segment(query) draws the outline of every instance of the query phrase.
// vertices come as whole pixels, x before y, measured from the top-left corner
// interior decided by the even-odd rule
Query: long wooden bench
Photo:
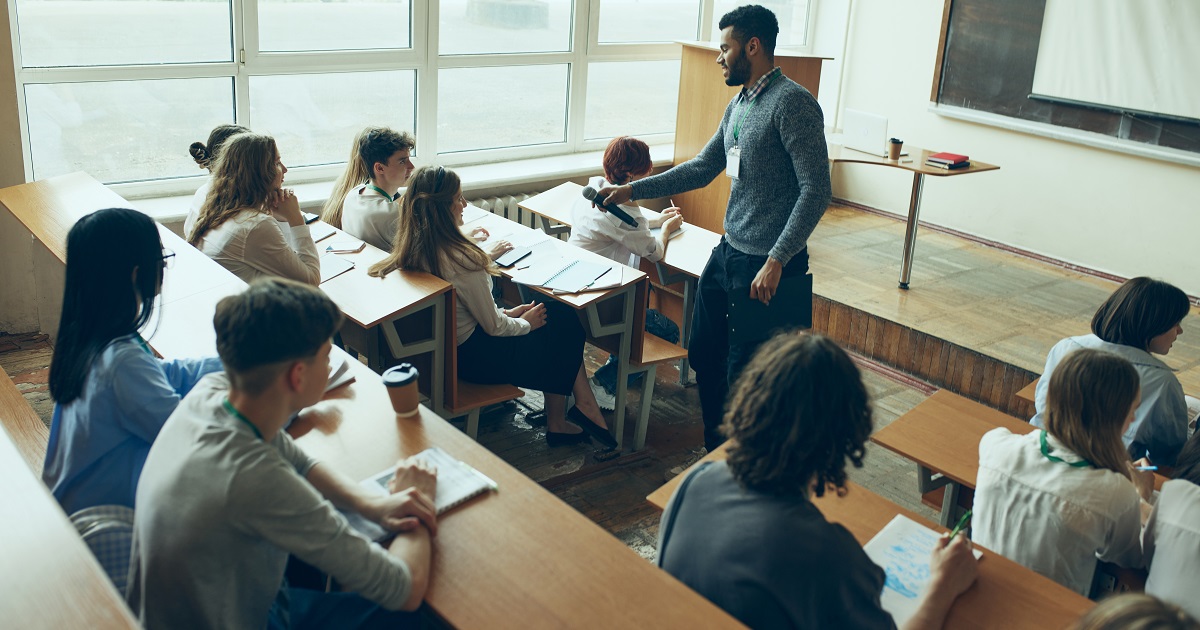
[[[40,477],[48,446],[49,430],[37,414],[22,395],[4,370],[0,367],[0,420],[15,446],[36,476]]]

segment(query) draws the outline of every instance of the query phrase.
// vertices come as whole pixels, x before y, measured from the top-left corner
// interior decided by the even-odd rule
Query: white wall
[[[1084,266],[1127,277],[1149,275],[1172,282],[1192,295],[1200,295],[1196,240],[1200,232],[1200,168],[1187,167],[946,118],[927,111],[938,44],[943,5],[942,0],[853,0],[841,106],[883,114],[889,118],[889,134],[925,148],[952,151],[1001,166],[999,171],[946,179],[925,178],[922,220]],[[905,212],[912,178],[899,171],[861,165],[838,165],[834,178],[834,196],[890,211]]]

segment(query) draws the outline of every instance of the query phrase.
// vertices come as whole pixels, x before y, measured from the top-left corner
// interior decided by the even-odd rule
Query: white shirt
[[[1123,441],[1134,459],[1146,456],[1155,463],[1172,466],[1187,437],[1188,412],[1182,388],[1173,371],[1164,363],[1147,352],[1133,347],[1106,342],[1092,334],[1063,339],[1050,350],[1043,373],[1036,389],[1035,400],[1036,415],[1029,421],[1036,427],[1045,427],[1044,416],[1050,376],[1061,360],[1071,353],[1084,348],[1099,350],[1125,358],[1135,367],[1140,379],[1141,399],[1133,421],[1123,436]]]
[[[1183,478],[1165,482],[1144,531],[1143,545],[1147,563],[1150,569],[1144,592],[1177,605],[1194,617],[1200,618],[1200,601],[1197,597],[1200,585],[1200,487]]]
[[[199,217],[200,212],[212,184],[212,179],[211,174],[209,176],[194,194],[190,204],[188,213],[185,218],[183,226],[183,234],[185,239],[188,238]]]
[[[307,225],[288,226],[293,246],[279,223],[269,214],[257,210],[245,209],[215,229],[209,231],[201,240],[199,247],[201,251],[246,282],[265,276],[276,276],[316,285],[320,283],[321,269],[319,256]]]
[[[456,338],[458,346],[462,344],[475,332],[477,327],[490,336],[517,336],[527,334],[531,331],[531,324],[524,319],[510,317],[504,314],[496,305],[492,295],[492,277],[484,270],[465,270],[463,266],[443,257],[441,264],[443,279],[451,283],[456,291]]]
[[[1131,481],[1116,472],[1089,466],[1075,467],[1048,459],[1040,447],[1041,431],[1016,436],[1003,427],[985,433],[979,445],[979,468],[973,506],[972,540],[1085,596],[1090,590],[1097,558],[1126,567],[1138,567],[1142,561],[1140,539],[1140,496]],[[1067,462],[1078,462],[1082,459],[1052,436],[1046,436],[1050,454]]]
[[[368,243],[377,248],[388,252],[392,251],[394,238],[398,227],[398,205],[395,201],[387,199],[372,187],[364,184],[351,189],[343,201],[342,220],[342,229],[349,234]]]
[[[640,256],[654,262],[661,260],[664,253],[661,242],[651,235],[648,222],[637,204],[623,204],[619,206],[639,223],[637,229],[629,226],[611,214],[592,207],[588,199],[580,197],[572,208],[572,220],[571,235],[567,243],[603,256],[630,267],[638,268]],[[588,184],[597,190],[609,184],[603,177],[593,177]]]

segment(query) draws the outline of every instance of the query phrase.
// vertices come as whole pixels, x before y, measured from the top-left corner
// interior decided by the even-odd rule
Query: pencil
[[[949,537],[952,541],[956,535],[965,529],[965,527],[972,515],[972,510],[969,509],[960,519],[956,526],[951,531]]]

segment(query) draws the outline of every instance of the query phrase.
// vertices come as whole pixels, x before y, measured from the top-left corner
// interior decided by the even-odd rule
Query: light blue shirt
[[[224,369],[217,358],[175,360],[158,360],[143,346],[136,335],[115,339],[96,357],[79,398],[66,405],[55,405],[42,479],[68,514],[96,505],[121,505],[133,508],[138,479],[151,445],[165,422],[180,401],[202,376]]]
[[[1188,412],[1182,387],[1174,373],[1167,365],[1147,352],[1130,346],[1107,342],[1092,334],[1063,339],[1049,351],[1043,374],[1036,389],[1035,402],[1036,413],[1030,423],[1044,429],[1046,398],[1051,374],[1064,357],[1083,348],[1094,349],[1117,355],[1131,362],[1140,376],[1141,399],[1133,421],[1123,436],[1123,441],[1133,458],[1147,457],[1157,464],[1172,466],[1187,439]]]

